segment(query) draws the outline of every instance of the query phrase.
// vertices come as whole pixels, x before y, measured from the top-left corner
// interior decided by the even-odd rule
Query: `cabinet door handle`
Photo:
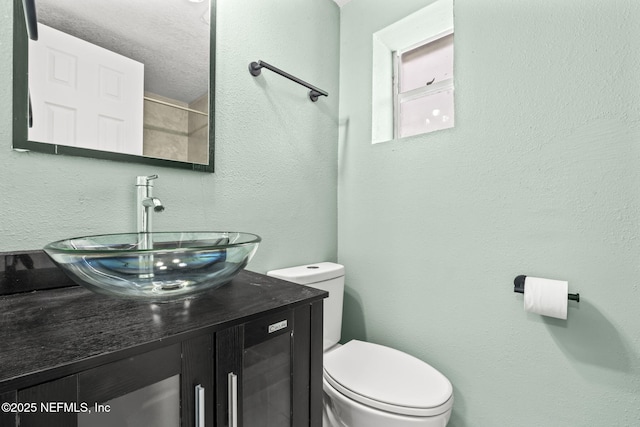
[[[238,427],[237,423],[238,413],[238,392],[237,375],[232,372],[229,372],[228,377],[228,411],[229,415],[228,424],[229,427]]]
[[[205,427],[205,388],[199,384],[195,386],[195,427]]]

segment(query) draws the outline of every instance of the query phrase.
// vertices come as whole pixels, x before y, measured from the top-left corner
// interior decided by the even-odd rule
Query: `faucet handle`
[[[158,178],[158,175],[154,174],[155,175],[143,176],[137,176],[137,180],[136,185],[139,186],[144,186],[153,185],[149,182]]]

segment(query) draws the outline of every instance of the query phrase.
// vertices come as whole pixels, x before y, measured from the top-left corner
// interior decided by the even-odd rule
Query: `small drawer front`
[[[245,348],[250,347],[282,334],[289,333],[293,330],[294,318],[292,309],[274,314],[246,324],[244,328],[245,333],[244,340],[244,344]]]

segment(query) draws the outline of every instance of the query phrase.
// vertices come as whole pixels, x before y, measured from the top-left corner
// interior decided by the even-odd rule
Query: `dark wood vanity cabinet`
[[[53,325],[30,326],[33,334],[42,334],[41,359],[34,353],[24,357],[48,366],[11,377],[12,369],[26,369],[28,361],[11,360],[21,351],[0,349],[3,379],[0,383],[0,427],[100,427],[104,426],[261,427],[321,427],[322,379],[322,301],[326,293],[253,273],[244,272],[229,285],[189,301],[155,305],[116,301],[90,294],[80,288],[52,291],[53,301],[92,302],[104,306],[84,307],[78,314],[71,308],[54,304]],[[25,353],[36,349],[38,338],[25,336],[27,325],[15,326],[12,333],[2,332],[13,346],[23,344]],[[0,308],[15,313],[26,304],[46,303],[45,299],[28,301],[27,296],[11,296],[0,299]],[[120,304],[126,305],[115,310],[127,314],[104,326],[109,310]],[[70,353],[83,352],[77,346],[84,345],[91,355],[68,360]],[[74,332],[56,328],[74,326],[79,328]],[[145,329],[153,339],[144,341]],[[109,348],[100,352],[100,343]],[[0,327],[12,328],[3,321]]]

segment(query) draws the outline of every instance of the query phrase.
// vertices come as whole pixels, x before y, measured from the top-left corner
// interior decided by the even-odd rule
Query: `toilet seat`
[[[450,409],[453,403],[452,386],[448,379],[437,370],[421,360],[395,349],[371,343],[354,340],[324,355],[324,372],[326,381],[340,393],[367,406],[401,415],[426,417],[439,415]]]

